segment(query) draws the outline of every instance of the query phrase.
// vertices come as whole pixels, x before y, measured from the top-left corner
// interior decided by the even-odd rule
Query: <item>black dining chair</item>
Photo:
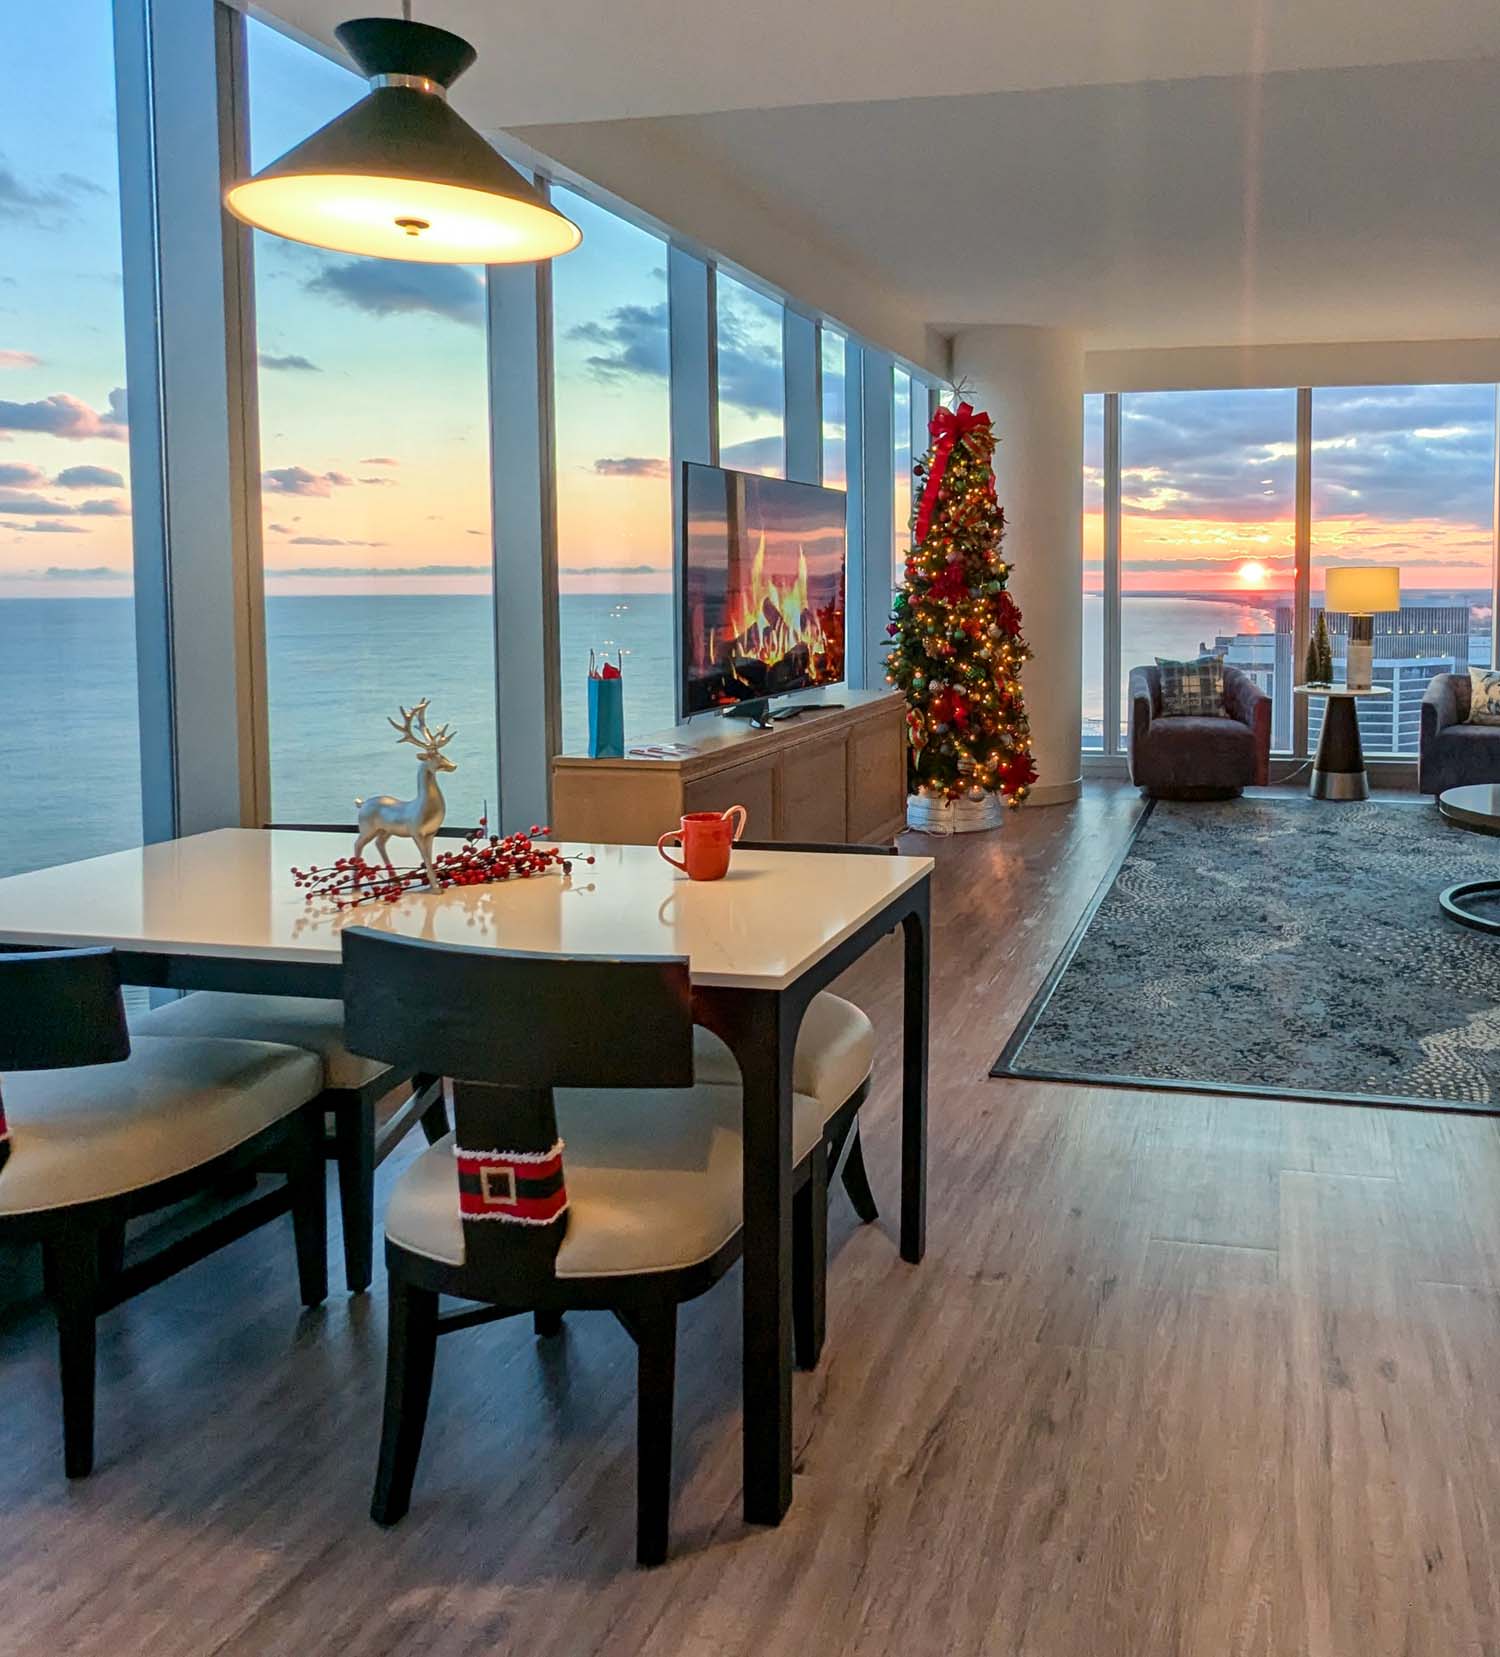
[[[371,1516],[392,1525],[407,1512],[424,1430],[439,1334],[531,1311],[538,1334],[555,1334],[566,1310],[612,1311],[637,1345],[637,1559],[658,1564],[668,1552],[677,1307],[712,1288],[740,1255],[742,1228],[742,1098],[738,1084],[694,1082],[691,988],[684,959],[570,958],[458,947],[350,927],[343,932],[345,1038],[353,1051],[450,1078],[456,1134],[418,1156],[396,1183],[384,1219],[390,1300],[385,1416]],[[812,1185],[815,1209],[826,1209],[827,1166],[818,1101],[794,1095],[793,1150],[797,1186]],[[803,1249],[796,1259],[794,1305],[804,1326],[818,1299],[808,1281],[825,1270],[825,1260]],[[481,1304],[441,1314],[440,1294]]]
[[[291,1208],[301,1297],[307,1307],[321,1303],[327,1292],[326,1201],[318,1061],[298,1048],[261,1042],[152,1036],[132,1040],[125,1021],[117,957],[108,949],[0,954],[0,1243],[41,1245],[45,1288],[58,1322],[66,1475],[88,1475],[94,1460],[96,1322],[100,1315]],[[283,1172],[287,1182],[136,1258],[126,1254],[128,1222],[222,1185],[237,1174]]]
[[[341,1230],[346,1288],[355,1295],[368,1289],[372,1277],[374,1222],[374,1174],[378,1161],[418,1122],[432,1144],[448,1131],[445,1103],[434,1080],[350,1054],[343,1040],[343,1008],[336,999],[201,990],[131,1016],[131,1031],[136,1036],[206,1037],[265,1042],[304,1049],[317,1057],[323,1074],[322,1108],[327,1118],[325,1153],[336,1166],[341,1212]],[[403,1085],[409,1089],[409,1096],[377,1137],[376,1112],[380,1102]]]

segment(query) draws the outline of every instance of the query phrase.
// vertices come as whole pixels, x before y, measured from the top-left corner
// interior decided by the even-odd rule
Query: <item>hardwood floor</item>
[[[657,1572],[633,1569],[633,1347],[606,1316],[570,1316],[563,1340],[537,1344],[525,1319],[444,1340],[423,1463],[409,1520],[385,1533],[366,1518],[379,1422],[383,1289],[299,1317],[290,1232],[261,1233],[102,1321],[98,1474],[71,1489],[61,1478],[50,1325],[31,1313],[0,1329],[0,1649],[7,1653],[586,1654],[1022,1654],[1026,1657],[1394,1657],[1500,1653],[1500,1128],[1493,1119],[990,1080],[987,1071],[1140,809],[1128,790],[1099,786],[1077,807],[1021,812],[995,834],[921,845],[936,852],[929,1257],[912,1269],[895,1252],[895,1065],[887,1054],[863,1122],[881,1224],[859,1229],[842,1200],[833,1210],[828,1346],[819,1372],[795,1380],[799,1454],[793,1511],[777,1531],[746,1529],[739,1517],[737,1279],[683,1311],[673,1559]],[[888,1034],[899,1028],[899,943],[888,940],[845,983]]]

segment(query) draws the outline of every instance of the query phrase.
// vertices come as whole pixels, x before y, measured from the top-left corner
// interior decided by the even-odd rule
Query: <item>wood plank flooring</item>
[[[1500,1649],[1500,1127],[1491,1119],[990,1080],[986,1072],[1125,837],[1139,802],[1124,788],[1095,787],[1077,807],[1021,812],[996,834],[937,844],[933,1003],[930,1255],[917,1269],[896,1257],[895,1065],[887,1052],[865,1121],[868,1163],[885,1213],[868,1229],[835,1204],[828,1349],[819,1373],[796,1378],[796,1502],[779,1530],[748,1530],[739,1519],[737,1278],[683,1313],[673,1559],[659,1571],[633,1569],[633,1349],[608,1318],[571,1316],[563,1341],[539,1346],[519,1322],[472,1330],[442,1343],[427,1447],[409,1520],[387,1533],[367,1520],[384,1353],[382,1292],[299,1316],[289,1234],[263,1232],[103,1321],[98,1474],[70,1489],[60,1475],[50,1325],[32,1312],[0,1328],[0,1650],[6,1653],[337,1654],[526,1652],[529,1657],[970,1654],[980,1657],[1493,1657]],[[893,1044],[899,1024],[899,946],[888,942],[845,981]]]

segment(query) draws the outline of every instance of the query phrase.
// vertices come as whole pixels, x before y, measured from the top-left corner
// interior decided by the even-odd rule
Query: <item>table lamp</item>
[[[1399,568],[1382,566],[1340,566],[1328,570],[1325,579],[1325,610],[1348,615],[1348,649],[1345,678],[1349,689],[1359,691],[1370,690],[1373,652],[1373,622],[1375,614],[1396,611],[1400,607]]]

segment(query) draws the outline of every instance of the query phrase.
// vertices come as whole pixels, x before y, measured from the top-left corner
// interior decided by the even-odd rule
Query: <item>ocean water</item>
[[[430,697],[430,722],[458,728],[450,752],[459,769],[443,780],[451,822],[469,823],[496,797],[493,614],[489,598],[476,595],[352,595],[328,597],[270,597],[266,607],[273,816],[282,821],[351,821],[355,795],[413,790],[416,760],[385,723],[398,704]],[[127,598],[0,599],[0,862],[0,875],[138,845],[141,829],[133,603]],[[627,737],[632,740],[673,723],[672,614],[669,595],[563,595],[559,622],[564,748],[582,750],[587,734],[587,669],[589,648],[624,652]]]
[[[1263,603],[1131,594],[1121,595],[1121,673],[1157,657],[1183,659],[1197,655],[1202,647],[1211,647],[1216,636],[1275,631],[1276,598],[1269,595]],[[1103,703],[1102,662],[1103,604],[1101,595],[1085,592],[1083,603],[1083,726],[1086,745],[1100,746],[1102,739]]]

